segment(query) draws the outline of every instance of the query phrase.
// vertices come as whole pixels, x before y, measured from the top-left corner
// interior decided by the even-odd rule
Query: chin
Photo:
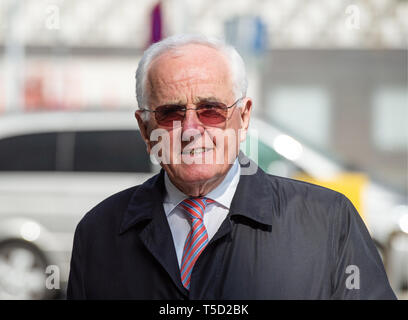
[[[171,170],[171,171],[178,181],[182,181],[186,183],[191,183],[207,181],[220,176],[223,172],[222,167],[218,165],[210,164],[191,164],[189,165],[184,164],[176,166],[178,167]],[[227,167],[226,171],[229,169]]]

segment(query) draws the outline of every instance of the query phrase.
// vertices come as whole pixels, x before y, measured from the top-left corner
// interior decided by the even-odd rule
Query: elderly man
[[[240,143],[245,140],[253,103],[246,95],[247,83],[243,61],[235,50],[220,41],[199,36],[173,36],[153,45],[144,53],[136,74],[136,88],[139,107],[135,114],[148,152],[158,160],[162,167],[161,172],[141,185],[125,190],[106,199],[86,214],[76,229],[67,298],[77,299],[394,299],[395,295],[390,287],[379,255],[360,217],[348,199],[336,192],[306,183],[269,175],[258,168],[250,175],[247,166],[257,166],[238,151]]]

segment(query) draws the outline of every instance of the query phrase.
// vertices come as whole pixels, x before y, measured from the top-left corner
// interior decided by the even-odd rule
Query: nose
[[[184,120],[182,124],[183,130],[184,131],[191,129],[199,130],[201,134],[202,133],[204,132],[204,129],[197,115],[197,114],[196,110],[188,109],[186,112]],[[190,107],[186,106],[189,108],[192,108]]]

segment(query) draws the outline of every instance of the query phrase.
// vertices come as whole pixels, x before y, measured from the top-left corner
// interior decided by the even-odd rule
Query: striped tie
[[[205,209],[208,203],[213,203],[213,200],[203,197],[199,197],[195,198],[189,198],[180,203],[181,208],[184,209],[191,225],[191,229],[186,239],[183,251],[181,266],[181,280],[185,288],[189,290],[190,284],[191,272],[196,261],[208,243],[208,235],[203,220]]]

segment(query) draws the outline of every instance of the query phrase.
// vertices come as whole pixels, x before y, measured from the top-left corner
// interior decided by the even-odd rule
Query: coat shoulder
[[[86,213],[80,221],[78,225],[79,229],[80,228],[92,229],[95,225],[99,227],[104,224],[109,224],[116,223],[121,220],[123,214],[126,210],[130,200],[132,196],[138,189],[140,185],[134,186],[116,193],[110,196],[99,203]]]
[[[320,206],[328,208],[341,203],[347,202],[349,201],[345,195],[341,193],[331,189],[307,182],[284,177],[267,174],[267,178],[272,187],[281,199],[282,197],[288,201],[298,201],[307,204],[317,204]]]

